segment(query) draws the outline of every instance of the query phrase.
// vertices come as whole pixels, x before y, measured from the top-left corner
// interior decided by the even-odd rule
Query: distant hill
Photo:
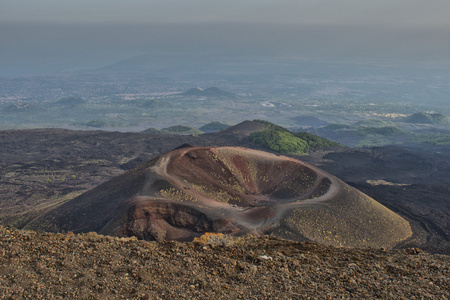
[[[260,122],[246,120],[236,125],[230,127],[222,131],[221,133],[224,134],[238,135],[249,136],[251,133],[262,130],[267,128],[267,125]]]
[[[32,102],[26,103],[19,102],[11,104],[5,108],[5,111],[14,113],[15,112],[32,112],[43,111],[45,108],[40,104],[36,102]]]
[[[320,119],[316,117],[310,116],[299,116],[291,119],[297,124],[295,125],[301,126],[316,127],[320,127],[328,125],[329,123]]]
[[[280,153],[306,154],[310,151],[325,148],[340,146],[339,144],[312,134],[303,132],[293,133],[287,129],[278,125],[262,120],[255,120],[255,122],[265,126],[262,130],[252,132],[250,135],[250,140],[265,149]]]
[[[99,69],[99,71],[108,72],[148,72],[154,70],[158,65],[156,64],[158,57],[154,57],[153,55],[144,55],[121,60],[117,62]]]
[[[86,102],[87,101],[80,97],[76,97],[70,96],[72,97],[67,97],[63,98],[55,103],[55,105],[60,106],[67,108],[71,108],[81,106],[86,103]]]
[[[211,122],[199,128],[202,132],[209,133],[217,132],[228,128],[231,126],[229,125],[218,122]]]
[[[193,88],[186,91],[186,92],[182,93],[182,95],[187,96],[207,97],[216,98],[224,98],[235,99],[236,95],[230,92],[227,92],[220,89],[216,87],[212,87],[205,89],[204,89],[197,87],[198,88]]]
[[[155,128],[149,128],[144,130],[143,129],[142,133],[149,134],[164,134],[161,131]]]
[[[187,126],[181,125],[175,125],[177,126],[173,126],[166,128],[161,129],[160,133],[182,134],[203,134],[203,132],[195,128]]]
[[[438,113],[432,113],[420,112],[414,114],[407,117],[404,121],[408,123],[423,124],[446,125],[450,124],[450,118],[442,114]]]
[[[350,125],[337,123],[332,123],[334,124],[330,124],[322,128],[322,129],[326,130],[330,130],[334,131],[337,130],[341,130],[350,129],[351,127]]]
[[[365,119],[367,120],[360,121],[353,124],[353,127],[385,127],[392,126],[392,122],[388,122],[383,120],[373,119]]]
[[[97,119],[93,119],[93,120],[86,122],[85,125],[89,127],[101,128],[107,126],[107,122],[105,120]]]
[[[392,137],[406,134],[405,132],[395,127],[389,126],[385,127],[363,127],[356,130],[356,133],[364,136],[369,135],[379,135],[387,137]]]

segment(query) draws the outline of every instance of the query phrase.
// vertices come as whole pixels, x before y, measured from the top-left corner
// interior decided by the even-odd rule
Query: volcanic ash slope
[[[248,234],[259,235],[268,234],[294,240],[309,240],[330,245],[356,247],[392,247],[411,236],[412,232],[408,222],[366,195],[331,175],[315,167],[295,159],[244,148],[232,147],[188,147],[171,151],[103,184],[56,208],[29,224],[27,228],[50,231],[97,232],[110,235],[131,236],[149,240],[171,240],[188,241],[207,232],[212,232],[236,235]]]

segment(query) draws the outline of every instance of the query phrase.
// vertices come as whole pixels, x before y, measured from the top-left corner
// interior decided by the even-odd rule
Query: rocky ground
[[[60,299],[64,298],[75,299],[375,299],[447,299],[450,295],[450,261],[447,255],[432,255],[413,248],[400,250],[333,248],[312,243],[293,242],[270,237],[256,238],[249,236],[235,238],[218,235],[206,235],[191,243],[167,242],[163,243],[140,241],[133,239],[121,239],[89,233],[80,235],[39,233],[19,230],[8,227],[0,227],[0,298],[5,299]]]

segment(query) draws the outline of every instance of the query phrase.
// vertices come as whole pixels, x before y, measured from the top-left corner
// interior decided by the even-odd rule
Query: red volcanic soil
[[[411,236],[411,230],[408,222],[369,197],[322,170],[301,161],[260,151],[236,147],[184,147],[164,154],[52,210],[29,224],[29,228],[45,230],[82,232],[95,231],[105,234],[124,236],[134,236],[149,240],[190,240],[207,232],[213,232],[236,235],[248,234],[259,235],[269,234],[296,240],[312,240],[333,245],[368,247],[391,247]]]

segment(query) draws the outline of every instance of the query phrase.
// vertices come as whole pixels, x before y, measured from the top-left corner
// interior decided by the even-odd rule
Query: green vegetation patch
[[[309,149],[308,145],[305,141],[300,138],[289,132],[276,130],[277,129],[270,129],[272,128],[253,133],[250,135],[250,139],[255,143],[260,146],[269,150],[280,153],[285,153],[306,154]]]
[[[262,120],[253,120],[266,126],[266,130],[259,131],[251,134],[250,139],[256,144],[266,149],[279,153],[307,154],[311,150],[340,146],[341,145],[327,139],[305,132],[292,133],[287,129],[278,125]]]
[[[150,128],[143,130],[142,133],[149,134],[161,134],[163,133],[159,130],[155,128]]]
[[[342,124],[336,123],[338,124],[330,124],[322,128],[329,130],[337,130],[346,129],[350,129],[351,127],[350,125]]]
[[[415,139],[415,142],[422,143],[430,144],[438,146],[450,146],[450,135],[442,134],[416,134],[414,135]]]
[[[340,144],[318,136],[310,133],[303,132],[299,132],[294,134],[297,137],[301,139],[306,142],[309,148],[309,150],[314,150],[324,148],[328,148],[332,147],[341,146]]]

